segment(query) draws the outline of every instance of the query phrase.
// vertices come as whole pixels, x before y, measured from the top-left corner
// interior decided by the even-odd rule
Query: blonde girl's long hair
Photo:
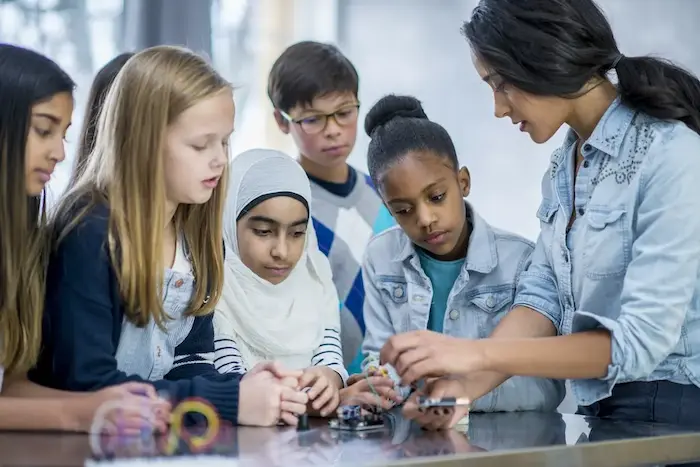
[[[99,120],[95,148],[81,174],[59,208],[54,224],[58,243],[90,208],[99,202],[109,205],[109,251],[116,273],[127,319],[139,326],[145,326],[152,317],[160,327],[169,318],[162,306],[162,292],[164,273],[163,243],[166,209],[164,170],[164,155],[168,127],[188,108],[231,87],[202,57],[186,49],[170,46],[157,46],[142,51],[130,59],[119,73],[108,93]],[[196,278],[195,291],[187,313],[196,316],[210,313],[221,295],[223,283],[222,217],[226,191],[226,171],[209,201],[200,205],[179,205],[173,219],[177,231],[183,233],[191,255],[193,271]]]

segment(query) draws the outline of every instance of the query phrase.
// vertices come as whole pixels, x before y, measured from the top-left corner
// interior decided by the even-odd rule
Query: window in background
[[[257,130],[250,127],[250,120],[258,118],[250,113],[251,106],[256,106],[257,96],[260,86],[256,68],[258,63],[257,50],[254,44],[254,35],[256,30],[255,17],[255,2],[248,0],[212,0],[212,56],[214,65],[233,85],[235,89],[236,114],[236,131],[232,139],[232,155],[241,152],[241,148],[249,146],[248,140],[255,137]]]
[[[69,178],[77,145],[85,102],[94,73],[104,64],[120,51],[121,47],[119,40],[123,0],[0,0],[0,42],[16,44],[38,51],[53,59],[64,68],[76,82],[76,103],[72,126],[67,137],[66,159],[57,169],[49,186],[50,202],[62,192]]]
[[[239,107],[243,106],[250,90],[248,84],[252,78],[254,59],[251,46],[252,20],[252,3],[247,0],[213,0],[212,5],[212,40],[213,62],[218,71],[224,75],[237,88],[236,97],[236,102]]]

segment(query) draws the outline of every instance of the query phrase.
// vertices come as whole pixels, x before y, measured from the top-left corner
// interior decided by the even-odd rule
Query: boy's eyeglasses
[[[297,119],[293,118],[285,112],[279,111],[283,118],[292,123],[299,125],[303,132],[310,135],[318,134],[325,130],[327,126],[329,118],[333,118],[339,126],[347,126],[356,123],[359,113],[360,103],[345,106],[329,114],[320,114],[312,115]]]

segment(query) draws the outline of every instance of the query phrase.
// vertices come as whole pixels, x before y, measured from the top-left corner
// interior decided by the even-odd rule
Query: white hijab
[[[244,208],[260,197],[278,193],[292,193],[311,203],[310,183],[304,171],[294,159],[278,151],[255,149],[239,154],[230,164],[230,179],[224,215],[224,240],[226,249],[224,290],[215,315],[216,334],[231,336],[236,342],[244,364],[247,369],[264,360],[278,360],[290,369],[308,368],[312,356],[323,340],[324,328],[331,327],[340,330],[339,301],[328,260],[320,250],[310,217],[303,254],[287,279],[274,286],[251,271],[240,259],[236,221]]]

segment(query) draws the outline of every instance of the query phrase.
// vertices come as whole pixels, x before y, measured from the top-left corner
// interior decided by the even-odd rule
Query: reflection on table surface
[[[200,454],[226,456],[230,465],[252,466],[351,465],[385,464],[413,458],[440,459],[432,456],[452,456],[481,458],[528,448],[582,445],[610,440],[625,440],[683,434],[684,430],[665,425],[609,421],[555,413],[522,412],[512,413],[472,414],[467,432],[454,430],[439,432],[425,432],[396,413],[387,414],[384,431],[353,433],[330,430],[325,420],[314,420],[310,431],[298,432],[292,428],[230,428],[222,430],[213,442],[206,446],[192,447],[182,440],[170,445],[167,438],[97,438],[91,443],[87,436],[68,434],[36,434],[0,433],[0,465],[17,466],[63,466],[84,465],[86,460],[95,460],[99,466],[101,460],[172,455]]]

